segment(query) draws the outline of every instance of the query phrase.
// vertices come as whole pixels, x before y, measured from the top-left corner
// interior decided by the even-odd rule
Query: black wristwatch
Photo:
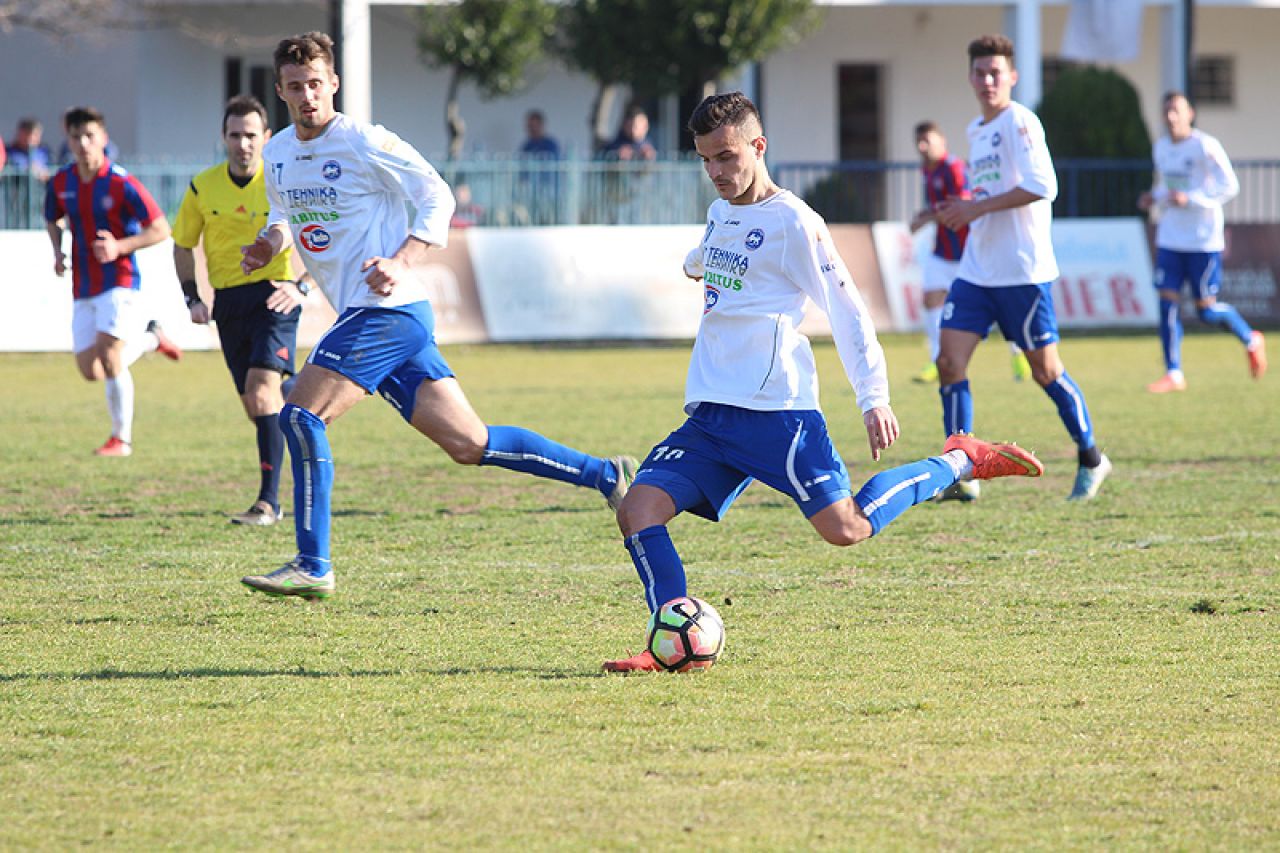
[[[181,285],[186,305],[189,309],[198,304],[204,304],[198,293],[197,285],[194,280],[183,280]]]

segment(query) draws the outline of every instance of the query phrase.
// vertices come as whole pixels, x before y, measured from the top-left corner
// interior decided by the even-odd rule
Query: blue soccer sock
[[[945,435],[949,436],[958,433],[971,433],[973,422],[973,403],[968,379],[940,387],[940,395],[942,400]]]
[[[1181,345],[1183,334],[1183,329],[1180,317],[1180,307],[1179,302],[1161,299],[1159,305],[1160,315],[1159,330],[1167,373],[1180,373],[1181,355]]]
[[[1221,302],[1216,302],[1212,305],[1198,309],[1198,316],[1202,322],[1222,328],[1232,333],[1243,343],[1247,346],[1250,342],[1253,330],[1240,314],[1232,305]]]
[[[963,451],[954,450],[942,456],[929,458],[878,473],[865,483],[853,499],[873,526],[871,535],[875,535],[909,508],[930,499],[953,484],[972,469],[972,464]]]
[[[261,476],[260,489],[257,500],[269,503],[274,510],[279,510],[279,497],[278,493],[281,467],[283,459],[285,440],[280,428],[279,415],[265,415],[254,418],[257,434],[257,442]]]
[[[480,465],[491,465],[569,483],[578,486],[596,488],[607,498],[617,483],[617,468],[608,460],[592,456],[553,441],[539,434],[523,428],[510,426],[489,426],[487,445]]]
[[[324,422],[312,412],[292,404],[286,404],[279,415],[280,426],[289,448],[294,484],[294,513],[298,558],[312,574],[323,575],[330,570],[330,499],[334,476],[333,460]]]
[[[1083,393],[1065,370],[1059,377],[1043,389],[1055,403],[1061,420],[1080,450],[1087,450],[1094,446],[1093,425]]]
[[[645,590],[646,603],[651,613],[664,603],[687,594],[687,584],[683,565],[665,526],[655,525],[625,538],[625,544]]]

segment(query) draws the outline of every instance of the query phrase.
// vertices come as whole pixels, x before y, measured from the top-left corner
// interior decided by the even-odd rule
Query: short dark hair
[[[931,132],[942,133],[937,123],[931,120],[923,120],[916,125],[914,129],[914,136],[919,137]]]
[[[1194,109],[1194,107],[1186,93],[1180,90],[1169,90],[1163,94],[1161,101],[1161,105],[1167,105],[1169,101],[1175,98],[1182,98],[1188,105]]]
[[[695,136],[705,135],[725,126],[743,127],[753,122],[763,130],[759,111],[754,103],[740,91],[710,95],[704,99],[693,112],[687,124],[688,130]]]
[[[294,65],[305,66],[316,60],[323,60],[331,70],[335,70],[335,63],[332,40],[327,34],[317,31],[313,31],[281,40],[278,44],[273,55],[275,75],[279,79],[281,68],[285,65]]]
[[[243,117],[255,113],[259,115],[265,129],[269,126],[267,111],[264,106],[256,97],[246,94],[233,96],[225,105],[222,123],[222,129],[225,134],[229,117]]]
[[[64,113],[63,120],[64,130],[69,131],[74,128],[78,128],[91,123],[95,122],[106,128],[106,123],[103,114],[97,108],[86,106],[71,107]]]
[[[36,117],[22,117],[17,124],[17,130],[31,132],[42,128],[42,124]]]
[[[526,114],[526,119],[534,119],[545,123],[545,115],[541,109],[530,109]]]
[[[1014,59],[1015,55],[1013,42],[1007,36],[1000,34],[988,34],[973,40],[968,46],[969,65],[971,67],[974,60],[985,57],[1002,56],[1006,58],[1011,68],[1015,66]]]

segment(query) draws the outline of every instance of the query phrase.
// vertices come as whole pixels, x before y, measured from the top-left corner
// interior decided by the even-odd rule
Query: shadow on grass
[[[135,680],[150,681],[178,681],[188,679],[230,678],[260,678],[283,677],[314,679],[341,678],[382,678],[413,675],[444,677],[501,674],[528,675],[541,680],[557,680],[604,677],[604,672],[563,669],[544,669],[522,666],[487,666],[465,667],[458,666],[435,669],[403,669],[338,671],[310,670],[300,667],[285,669],[214,668],[168,669],[153,671],[138,671],[107,669],[79,673],[61,672],[13,673],[0,673],[0,683],[31,681],[36,682]]]

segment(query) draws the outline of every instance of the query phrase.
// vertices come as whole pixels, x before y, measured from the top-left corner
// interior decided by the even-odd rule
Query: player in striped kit
[[[1181,341],[1180,294],[1184,283],[1189,284],[1200,320],[1234,334],[1245,347],[1251,375],[1257,380],[1266,372],[1267,362],[1263,333],[1253,330],[1233,306],[1217,299],[1221,278],[1221,254],[1225,247],[1224,205],[1238,194],[1239,182],[1219,140],[1193,127],[1195,112],[1184,94],[1170,91],[1163,98],[1164,116],[1168,132],[1153,146],[1153,159],[1157,172],[1155,187],[1139,199],[1139,208],[1159,212],[1156,239],[1157,252],[1155,283],[1160,295],[1160,335],[1167,373],[1146,389],[1154,394],[1186,390],[1186,382],[1181,367]]]
[[[376,390],[414,427],[462,464],[494,465],[597,490],[615,508],[628,489],[636,462],[628,457],[596,458],[519,427],[486,425],[476,414],[434,341],[434,319],[425,284],[412,271],[432,246],[445,246],[455,203],[447,184],[414,148],[383,127],[358,122],[334,110],[338,82],[330,37],[313,32],[280,41],[274,57],[278,96],[287,104],[293,124],[273,137],[263,150],[270,215],[266,231],[244,250],[242,268],[246,275],[264,267],[291,241],[299,247],[301,259],[339,315],[337,321],[315,346],[280,414],[293,470],[297,555],[275,572],[242,578],[243,584],[269,594],[324,598],[336,588],[330,558],[330,503],[334,472],[326,426]]]
[[[796,196],[773,183],[765,163],[766,140],[756,106],[738,92],[707,97],[689,119],[695,145],[720,198],[710,206],[703,241],[686,259],[685,274],[704,283],[705,308],[693,349],[686,387],[686,422],[650,452],[618,513],[619,525],[651,610],[686,594],[685,570],[666,527],[677,514],[687,511],[717,522],[754,478],[791,497],[826,542],[849,546],[873,536],[907,509],[929,499],[961,479],[1041,475],[1043,468],[1031,453],[1012,445],[992,444],[967,436],[949,436],[942,454],[876,474],[854,495],[846,467],[829,439],[819,403],[815,363],[808,339],[798,331],[808,299],[827,313],[840,357],[861,409],[872,458],[877,459],[899,436],[899,425],[890,406],[884,355],[865,307],[821,217]],[[633,657],[604,663],[613,672],[656,671],[660,667],[647,650]]]
[[[101,457],[128,457],[132,452],[132,427],[134,412],[134,385],[129,366],[147,351],[158,350],[173,361],[181,358],[181,350],[167,338],[155,322],[147,322],[140,299],[141,276],[133,253],[168,239],[170,229],[166,218],[144,186],[137,179],[105,156],[108,139],[104,116],[92,107],[75,107],[64,114],[64,126],[74,161],[56,173],[46,185],[45,218],[54,256],[54,270],[59,277],[66,273],[67,259],[62,248],[64,229],[71,232],[73,287],[73,349],[80,374],[88,381],[103,381],[112,430],[108,440],[94,452]]]
[[[1011,99],[1016,80],[1013,43],[1003,35],[987,35],[969,44],[969,80],[982,114],[970,123],[968,166],[973,198],[944,202],[936,213],[940,224],[953,229],[969,226],[969,236],[956,281],[952,284],[943,313],[938,366],[945,433],[969,433],[973,422],[973,402],[967,375],[969,360],[993,323],[1026,353],[1035,380],[1055,404],[1060,418],[1077,447],[1078,469],[1069,500],[1088,500],[1094,498],[1113,467],[1095,442],[1093,423],[1083,393],[1066,370],[1058,351],[1058,330],[1050,286],[1060,276],[1051,239],[1052,201],[1057,195],[1057,180],[1041,123],[1032,111]]]

